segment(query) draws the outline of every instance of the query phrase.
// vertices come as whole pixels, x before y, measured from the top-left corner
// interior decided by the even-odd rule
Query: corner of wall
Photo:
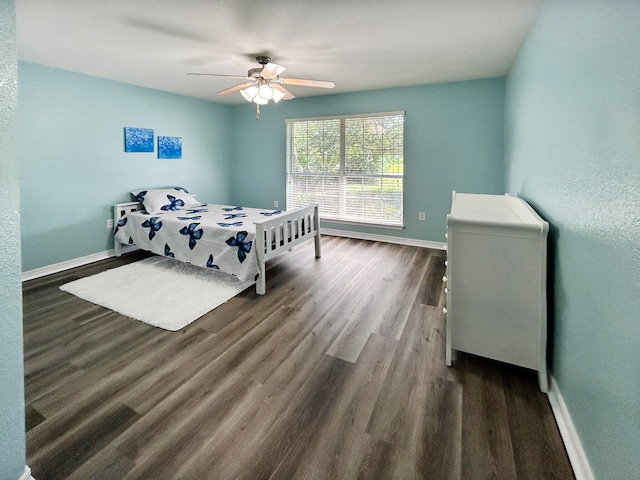
[[[0,294],[3,321],[0,331],[0,367],[2,387],[0,391],[0,478],[17,478],[24,467],[26,459],[25,438],[25,423],[22,310],[20,276],[20,210],[18,164],[16,149],[17,75],[15,4],[13,0],[0,2],[0,172],[0,189],[3,193],[3,207],[0,211]]]

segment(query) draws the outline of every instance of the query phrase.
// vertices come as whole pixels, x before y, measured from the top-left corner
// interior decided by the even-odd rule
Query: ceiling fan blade
[[[236,91],[241,90],[254,84],[254,82],[247,82],[249,83],[240,84],[226,89],[218,92],[215,94],[219,95],[222,95],[232,93]]]
[[[275,89],[285,94],[285,96],[281,98],[284,100],[288,100],[296,97],[290,92],[282,86],[277,83],[272,83],[271,86]]]
[[[311,80],[307,79],[287,78],[278,79],[279,82],[290,85],[305,86],[325,88],[335,88],[335,83],[331,81]]]
[[[245,76],[231,75],[218,74],[202,73],[197,73],[192,72],[185,74],[187,75],[208,76],[222,77],[238,79],[246,79],[249,78]]]
[[[286,70],[287,67],[278,64],[272,63],[267,63],[264,67],[260,73],[260,75],[266,78],[274,78]]]

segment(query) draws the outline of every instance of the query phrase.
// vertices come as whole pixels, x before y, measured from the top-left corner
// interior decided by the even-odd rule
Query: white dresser
[[[447,217],[447,272],[444,279],[446,283],[446,363],[450,366],[457,350],[532,369],[538,371],[540,389],[545,393],[548,389],[546,359],[547,327],[546,276],[548,224],[522,199],[505,195],[460,194],[453,191],[451,212]]]

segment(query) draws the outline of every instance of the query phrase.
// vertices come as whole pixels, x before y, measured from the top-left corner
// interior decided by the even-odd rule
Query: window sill
[[[330,223],[340,224],[347,225],[362,226],[395,230],[404,230],[404,224],[392,224],[378,223],[371,221],[362,221],[352,220],[338,219],[330,217],[326,217],[320,216],[320,221]]]

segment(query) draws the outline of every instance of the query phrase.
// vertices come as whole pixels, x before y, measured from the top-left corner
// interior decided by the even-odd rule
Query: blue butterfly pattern
[[[138,202],[143,203],[145,195],[147,194],[147,191],[141,191],[135,197]]]
[[[148,220],[146,220],[143,224],[142,222],[142,227],[149,228],[150,228],[149,235],[149,240],[152,240],[155,236],[156,232],[160,230],[162,226],[162,222],[158,221],[159,217],[152,217]]]
[[[124,226],[127,222],[128,219],[126,218],[121,218],[118,222],[114,231],[114,235],[118,232],[119,228]]]
[[[269,216],[276,215],[282,213],[280,210],[275,210],[277,211],[269,212],[261,212],[261,214],[265,216]]]
[[[242,213],[240,214],[224,214],[225,216],[224,220],[230,220],[234,218],[243,218],[247,216],[246,214]]]
[[[191,223],[188,227],[184,227],[178,232],[184,235],[189,235],[189,247],[192,251],[196,245],[196,241],[202,238],[203,230],[201,229],[195,230],[200,223]]]
[[[171,250],[168,244],[165,244],[164,251],[164,255],[171,258],[175,258],[175,256],[173,252],[171,252]]]
[[[208,212],[208,209],[188,209],[187,211],[186,209],[186,214],[191,215],[198,213]]]
[[[219,225],[223,227],[240,226],[244,225],[242,221],[237,221],[233,223],[228,223],[218,222],[218,226]]]
[[[238,247],[238,254],[237,252],[239,262],[243,263],[246,258],[247,254],[251,251],[252,243],[251,241],[245,242],[248,232],[246,231],[241,231],[237,233],[236,238],[232,237],[225,241],[231,247]]]
[[[210,268],[217,270],[219,270],[219,266],[214,264],[213,263],[213,256],[211,253],[207,261],[207,267]]]
[[[224,208],[222,208],[223,211],[230,212],[236,210],[243,210],[243,207],[237,206],[236,207]]]
[[[162,206],[160,210],[167,211],[174,211],[178,210],[185,205],[184,201],[173,196],[167,194],[167,199],[168,199],[170,203]]]
[[[180,220],[185,220],[183,221],[190,220],[200,220],[201,218],[201,216],[194,216],[192,217],[176,217]]]
[[[188,190],[182,187],[174,187],[175,190],[180,191],[181,191],[187,194],[189,193]]]

